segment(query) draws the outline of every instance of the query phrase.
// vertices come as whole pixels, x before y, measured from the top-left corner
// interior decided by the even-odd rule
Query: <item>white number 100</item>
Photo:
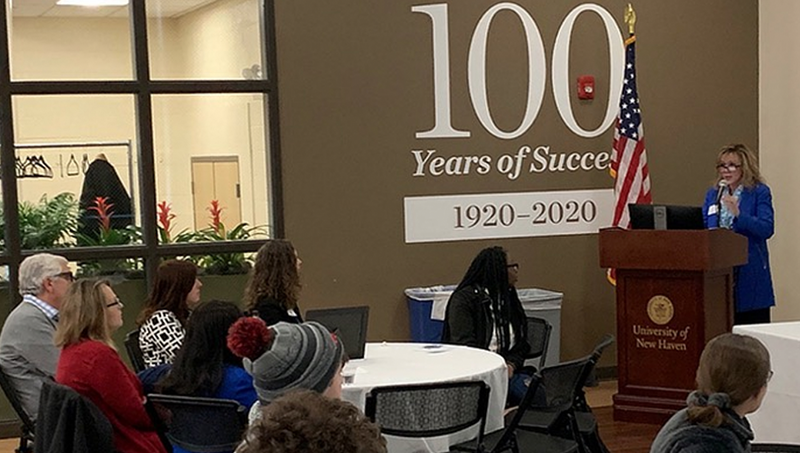
[[[515,139],[528,131],[538,115],[544,96],[546,72],[545,52],[540,32],[534,20],[526,10],[517,4],[505,2],[489,8],[480,19],[473,33],[469,51],[467,68],[469,91],[475,113],[480,122],[489,133],[500,139]],[[616,102],[621,95],[624,59],[622,35],[610,13],[597,4],[582,4],[570,11],[558,30],[553,50],[552,65],[552,87],[557,109],[566,126],[578,136],[589,138],[599,136],[614,123],[617,111]],[[486,79],[486,51],[489,28],[496,14],[504,10],[512,11],[520,19],[526,36],[528,55],[528,94],[524,116],[518,128],[512,131],[502,131],[495,123],[489,110]],[[587,10],[598,14],[603,21],[607,35],[610,61],[609,94],[605,118],[599,127],[593,130],[585,130],[578,125],[570,105],[569,62],[569,52],[572,29],[578,16]],[[416,139],[470,137],[471,131],[455,129],[452,124],[450,95],[451,91],[449,75],[450,71],[448,17],[447,3],[414,6],[410,10],[430,16],[432,24],[435,125],[430,130],[417,132]]]

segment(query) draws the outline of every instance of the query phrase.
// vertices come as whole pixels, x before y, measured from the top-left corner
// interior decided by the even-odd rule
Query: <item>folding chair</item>
[[[578,444],[573,441],[540,433],[521,431],[517,429],[522,418],[535,397],[536,391],[540,383],[540,377],[538,374],[533,376],[521,403],[504,429],[484,436],[482,431],[475,440],[452,446],[450,451],[462,451],[478,453],[498,453],[510,450],[514,453],[522,451],[534,451],[542,453],[574,453],[578,451]]]
[[[546,365],[547,351],[552,330],[552,327],[545,319],[533,317],[526,317],[527,329],[527,335],[530,346],[529,352],[525,359],[539,359],[537,370],[543,369]]]
[[[156,394],[149,394],[148,400],[157,416],[161,426],[165,431],[167,439],[173,444],[190,451],[201,453],[212,453],[235,450],[236,446],[241,442],[243,433],[247,426],[247,409],[235,400]]]
[[[467,381],[417,385],[404,385],[374,388],[366,397],[365,415],[380,427],[382,433],[395,436],[424,438],[451,434],[479,424],[479,444],[484,429],[490,389],[484,381]]]
[[[30,444],[34,441],[35,425],[23,408],[16,390],[16,389],[0,366],[0,386],[3,392],[22,423],[21,430],[19,447],[14,451],[18,453],[29,453],[34,451]]]
[[[547,406],[528,408],[520,423],[520,429],[567,437],[577,442],[581,453],[607,453],[608,450],[600,438],[595,418],[586,402],[583,390],[587,380],[605,348],[613,342],[613,336],[606,335],[595,348],[592,354],[586,357],[543,369],[541,373],[547,396]]]
[[[142,352],[139,345],[139,330],[135,329],[127,334],[124,342],[129,359],[136,373],[142,371],[146,368]]]

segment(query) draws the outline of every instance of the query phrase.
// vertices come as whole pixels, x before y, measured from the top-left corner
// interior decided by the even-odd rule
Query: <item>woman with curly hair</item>
[[[202,284],[197,277],[197,266],[189,261],[167,260],[159,266],[153,287],[137,322],[140,326],[139,345],[147,368],[172,363],[183,342],[186,323],[191,310],[199,304]]]
[[[299,273],[302,262],[291,242],[283,239],[272,239],[262,246],[257,253],[255,264],[245,291],[245,299],[248,310],[257,312],[259,317],[265,321],[268,326],[280,322],[299,323],[303,322],[298,305],[299,294],[301,287]]]
[[[344,401],[327,398],[318,393],[310,391],[298,391],[279,398],[263,410],[263,417],[257,422],[251,425],[245,437],[245,442],[237,449],[237,453],[387,453],[386,442],[381,435],[378,427],[367,419],[356,407]]]
[[[702,353],[696,375],[697,390],[691,393],[687,399],[688,407],[678,412],[662,427],[651,448],[651,453],[673,453],[684,452],[707,453],[741,453],[750,452],[750,444],[754,435],[745,416],[759,409],[767,390],[767,384],[772,375],[769,353],[761,341],[749,336],[727,333],[711,339]]]

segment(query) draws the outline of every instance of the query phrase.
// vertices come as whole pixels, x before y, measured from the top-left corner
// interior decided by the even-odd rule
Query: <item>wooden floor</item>
[[[587,389],[587,399],[597,418],[601,437],[612,453],[648,453],[650,446],[658,431],[660,426],[632,423],[614,422],[612,418],[611,397],[616,391],[616,381],[607,381],[601,383],[598,387]],[[18,439],[0,440],[0,453],[13,453],[18,444]]]

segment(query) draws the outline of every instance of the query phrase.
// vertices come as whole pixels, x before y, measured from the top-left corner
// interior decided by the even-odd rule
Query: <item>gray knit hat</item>
[[[254,360],[243,358],[243,365],[247,372],[253,376],[255,389],[262,403],[268,403],[293,389],[307,389],[322,393],[328,388],[342,361],[343,349],[341,342],[335,339],[323,325],[315,322],[296,324],[281,322],[269,327],[274,334],[273,341],[267,350]]]

